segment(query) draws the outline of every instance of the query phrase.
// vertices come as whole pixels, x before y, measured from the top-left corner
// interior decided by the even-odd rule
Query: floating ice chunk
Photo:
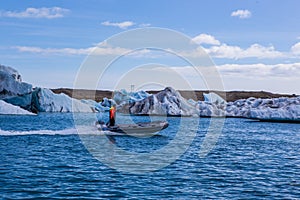
[[[22,82],[21,75],[14,69],[10,67],[5,67],[7,66],[0,65],[0,99],[4,99],[3,98],[15,96],[27,94],[31,92],[32,90],[32,85],[27,83]]]
[[[257,110],[259,109],[251,110],[250,115],[251,118],[263,120],[290,120],[294,121],[296,120],[300,121],[300,105],[290,105],[285,107],[279,108],[272,108],[268,107],[263,109]]]
[[[115,91],[114,94],[113,99],[115,102],[116,103],[120,105],[122,104],[131,103],[144,99],[150,96],[151,95],[144,91],[132,92],[128,92],[124,89],[123,89],[119,91]]]
[[[179,92],[173,89],[174,88],[167,87],[162,91],[156,94],[152,95],[149,96],[139,101],[133,102],[130,107],[129,110],[131,114],[151,114],[162,115],[183,116],[199,116],[199,111],[196,107],[196,106],[191,104],[185,99],[181,96]]]
[[[33,111],[34,109],[33,110],[32,99],[32,94],[30,93],[31,94],[27,94],[18,96],[8,97],[3,99],[4,101],[13,105],[18,106],[24,109],[29,111]]]
[[[0,100],[0,114],[6,114],[23,115],[35,115],[35,114],[21,108],[5,102],[6,101]]]
[[[75,99],[73,99],[65,94],[54,94],[51,90],[43,88],[38,88],[33,92],[32,96],[32,100],[38,110],[38,111],[43,112],[93,112],[92,108],[87,104],[83,103],[79,100]]]
[[[203,93],[204,101],[207,102],[215,104],[219,104],[226,103],[226,101],[221,97],[215,93],[213,92],[209,92],[211,93]]]

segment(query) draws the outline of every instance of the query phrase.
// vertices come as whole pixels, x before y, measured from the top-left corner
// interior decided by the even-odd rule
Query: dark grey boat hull
[[[129,124],[120,124],[116,126],[111,127],[107,127],[107,130],[112,132],[130,134],[134,134],[138,133],[145,134],[158,132],[168,127],[168,122],[162,121],[156,121],[154,122],[145,123]]]

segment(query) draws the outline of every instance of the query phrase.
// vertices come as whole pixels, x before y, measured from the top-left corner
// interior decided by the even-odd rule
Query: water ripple
[[[0,117],[0,129],[7,134],[0,135],[0,197],[4,199],[60,199],[64,198],[71,199],[137,198],[165,199],[169,198],[184,199],[298,199],[300,195],[300,124],[251,123],[243,119],[228,119],[218,142],[213,150],[205,158],[199,158],[198,153],[209,123],[209,119],[202,119],[197,135],[190,147],[179,159],[165,168],[154,172],[140,175],[121,173],[101,163],[88,152],[83,145],[78,135],[74,134],[64,134],[72,132],[74,128],[68,115],[60,115],[59,120],[66,118],[65,123],[58,122],[62,125],[57,125],[56,115],[49,115],[47,122],[52,124],[40,126],[37,120],[43,120],[48,117],[44,114],[41,119],[37,118],[31,129],[26,124],[26,120],[32,120],[32,118],[23,118],[24,124],[13,116],[9,119]],[[171,141],[176,132],[171,125],[163,134],[163,137],[156,137],[145,139],[126,137],[116,137],[117,145],[129,151],[136,152],[150,152],[163,147]],[[16,123],[21,123],[19,128],[13,129],[13,125],[5,126],[5,120]],[[170,123],[178,124],[179,118],[170,118]],[[11,135],[12,132],[25,133]],[[96,136],[88,136],[92,141]],[[182,144],[178,142],[179,149]],[[46,132],[52,134],[41,134]],[[153,160],[154,163],[160,160]],[[172,150],[176,152],[176,148]]]

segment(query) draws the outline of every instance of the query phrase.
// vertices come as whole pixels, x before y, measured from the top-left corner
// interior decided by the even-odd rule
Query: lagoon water
[[[241,199],[300,199],[300,124],[288,124],[255,122],[244,119],[226,119],[222,132],[214,148],[204,157],[199,157],[199,151],[208,129],[210,119],[201,119],[194,138],[186,151],[178,159],[162,169],[141,174],[122,172],[108,166],[94,157],[84,145],[74,126],[72,114],[47,113],[36,116],[26,116],[0,115],[0,197],[4,199],[26,199],[30,198],[43,199],[59,199],[63,198],[72,199],[131,198],[143,198],[164,199],[168,198],[185,199],[204,199],[208,198]],[[155,136],[148,138],[138,138],[130,136],[114,136],[115,143],[110,143],[130,152],[149,153],[156,151],[171,143],[177,132],[181,118],[167,118],[170,126]],[[135,121],[148,121],[148,117],[130,117]],[[185,125],[187,137],[194,127]],[[123,121],[130,116],[118,115],[118,120]],[[82,119],[94,117],[84,113]],[[195,118],[187,118],[192,122]],[[88,127],[93,125],[84,124]],[[176,152],[176,147],[172,150]]]

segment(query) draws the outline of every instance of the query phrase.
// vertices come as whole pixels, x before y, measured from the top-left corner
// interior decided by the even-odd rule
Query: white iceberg
[[[300,98],[289,98],[291,99],[286,98],[286,100],[282,102],[282,99],[273,99],[272,103],[273,102],[276,102],[271,104],[274,106],[268,106],[264,105],[260,108],[252,109],[250,112],[250,118],[269,121],[299,121],[300,123]]]
[[[32,94],[30,93],[31,94],[27,94],[18,96],[8,97],[3,99],[4,101],[13,105],[18,106],[24,109],[29,111],[36,112],[33,107],[35,106],[32,104]]]
[[[109,99],[105,97],[104,97],[102,101],[101,103],[100,101],[101,106],[106,109],[108,108],[108,109],[113,105],[117,105],[116,101],[113,99]]]
[[[263,99],[251,97],[247,99],[240,99],[233,102],[227,102],[219,97],[215,95],[210,93],[210,95],[204,94],[205,101],[198,101],[197,106],[201,117],[234,117],[251,118],[265,120],[285,120],[300,121],[299,112],[300,101],[300,97],[294,97],[292,98],[284,97],[268,99]],[[188,100],[193,104],[194,101]]]
[[[43,88],[38,88],[33,92],[32,96],[32,100],[38,111],[43,112],[93,112],[93,110],[90,105],[81,102],[80,100],[74,99],[62,93],[60,94],[54,94],[51,90]]]
[[[0,99],[2,99],[8,97],[22,95],[30,93],[32,90],[32,85],[27,83],[22,82],[22,79],[20,74],[14,69],[13,68],[1,65],[0,66]]]
[[[209,92],[211,93],[203,93],[204,101],[205,102],[211,103],[214,104],[222,104],[227,103],[226,100],[225,100],[217,94],[213,92]]]
[[[6,101],[0,100],[0,114],[5,114],[22,115],[35,115],[35,114],[21,108],[5,102]]]
[[[218,104],[210,103],[203,101],[199,101],[198,104],[197,108],[199,109],[200,116],[203,117],[222,117],[226,116],[226,110],[225,112],[226,104],[222,103],[223,104]]]
[[[141,100],[146,98],[150,96],[150,94],[144,91],[132,92],[128,92],[124,89],[122,89],[122,90],[114,92],[113,100],[114,100],[116,104],[120,105],[128,103],[133,103],[133,102]]]
[[[162,91],[156,94],[152,95],[149,96],[139,101],[132,102],[129,106],[129,113],[133,114],[142,115],[160,115],[183,116],[199,116],[199,110],[193,105],[180,95],[180,93],[172,88],[168,87]]]
[[[108,99],[106,98],[104,98],[103,102],[97,102],[93,100],[84,100],[86,99],[81,100],[81,102],[90,106],[90,107],[95,109],[95,111],[102,112],[109,111],[110,107],[110,104],[106,103],[108,102]]]
[[[122,96],[122,98],[116,98],[119,103],[124,104],[120,110],[124,112],[128,112],[132,114],[141,115],[156,115],[189,116],[212,117],[239,117],[246,118],[269,119],[299,120],[300,122],[299,115],[300,97],[294,97],[292,98],[284,97],[268,99],[263,99],[251,97],[247,99],[240,99],[233,102],[227,102],[218,95],[214,93],[204,94],[205,101],[201,101],[187,100],[182,97],[179,92],[169,87],[154,95],[150,95],[138,101],[131,98],[124,90],[118,97]]]
[[[234,102],[228,102],[226,109],[226,116],[233,117],[241,117],[257,119],[266,120],[300,120],[300,112],[299,108],[300,104],[300,97],[296,97],[290,98],[284,97],[268,99],[264,99],[249,97],[251,98],[238,100]]]

